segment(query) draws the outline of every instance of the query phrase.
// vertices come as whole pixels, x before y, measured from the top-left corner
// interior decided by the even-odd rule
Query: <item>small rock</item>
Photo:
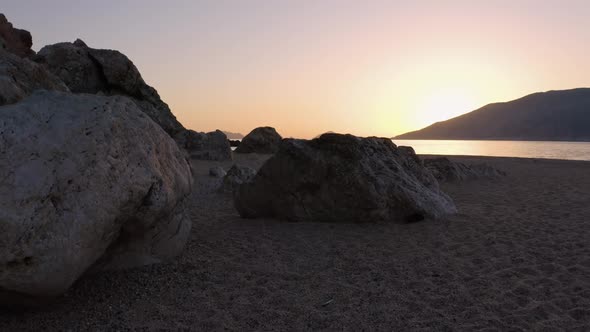
[[[176,136],[175,139],[182,148],[186,149],[192,159],[201,160],[223,161],[232,160],[232,153],[229,141],[224,133],[219,130],[207,133],[198,132],[191,130],[185,130]]]
[[[450,182],[472,180],[482,178],[495,178],[504,176],[507,174],[500,170],[494,168],[484,163],[480,164],[469,165],[462,163],[452,161],[445,157],[434,158],[424,159],[424,164],[427,169],[431,171],[435,178],[440,181]]]
[[[257,172],[252,168],[235,164],[228,170],[227,174],[224,178],[222,186],[222,191],[227,192],[233,192],[241,185],[245,183],[249,182],[255,177]]]
[[[222,167],[218,166],[210,168],[209,173],[209,175],[213,177],[220,178],[224,177],[227,173]]]

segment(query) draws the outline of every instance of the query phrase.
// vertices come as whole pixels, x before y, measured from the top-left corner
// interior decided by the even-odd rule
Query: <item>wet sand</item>
[[[443,185],[444,190],[453,198],[460,212],[444,220],[404,224],[342,224],[286,223],[273,220],[243,220],[235,213],[230,196],[211,192],[216,180],[208,176],[208,169],[219,162],[194,162],[196,189],[192,197],[193,231],[185,252],[171,263],[126,271],[106,272],[83,278],[63,297],[47,308],[31,312],[0,312],[0,330],[195,330],[423,330],[590,330],[590,162],[506,158],[454,157],[450,159],[471,163],[483,161],[508,173],[505,178],[480,180]],[[258,167],[266,156],[243,155],[236,158],[237,163]],[[227,170],[232,162],[222,163]]]

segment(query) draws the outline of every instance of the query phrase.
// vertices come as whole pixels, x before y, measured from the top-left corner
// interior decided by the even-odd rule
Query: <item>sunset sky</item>
[[[284,136],[309,138],[326,131],[346,132],[358,135],[394,136],[470,111],[491,102],[512,100],[532,92],[590,86],[590,1],[518,1],[401,1],[291,0],[130,1],[17,0],[2,4],[0,9],[15,26],[32,32],[36,51],[47,44],[82,38],[90,47],[119,49],[134,61],[147,83],[156,88],[178,118],[186,127],[200,131],[219,129],[245,133],[260,125],[274,126]]]

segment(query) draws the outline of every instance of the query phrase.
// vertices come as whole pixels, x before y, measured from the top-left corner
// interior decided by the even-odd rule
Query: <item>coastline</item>
[[[226,169],[234,163],[258,168],[269,155],[235,155],[234,162],[192,161],[196,188],[190,200],[193,229],[186,250],[173,262],[125,271],[105,272],[83,278],[65,295],[46,308],[24,313],[0,313],[0,326],[2,330],[87,330],[145,329],[244,330],[392,329],[396,330],[501,329],[515,328],[525,330],[551,328],[584,330],[590,328],[590,260],[587,241],[590,236],[590,174],[588,161],[503,157],[447,156],[453,160],[469,163],[484,162],[507,172],[508,176],[498,179],[485,179],[440,185],[457,203],[460,212],[443,220],[403,224],[362,224],[288,223],[270,219],[244,220],[234,210],[231,196],[213,192],[215,178],[208,176],[209,167],[220,165]]]

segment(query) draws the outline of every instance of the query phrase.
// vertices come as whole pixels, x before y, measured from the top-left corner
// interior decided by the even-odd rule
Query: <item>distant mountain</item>
[[[229,140],[230,139],[234,140],[236,139],[240,139],[244,138],[244,135],[240,133],[235,133],[227,131],[223,131]]]
[[[508,102],[490,104],[472,112],[444,121],[436,123],[423,129],[394,137],[396,139],[420,139],[511,140],[579,141],[590,141],[590,88],[575,89],[531,94],[516,100]]]

